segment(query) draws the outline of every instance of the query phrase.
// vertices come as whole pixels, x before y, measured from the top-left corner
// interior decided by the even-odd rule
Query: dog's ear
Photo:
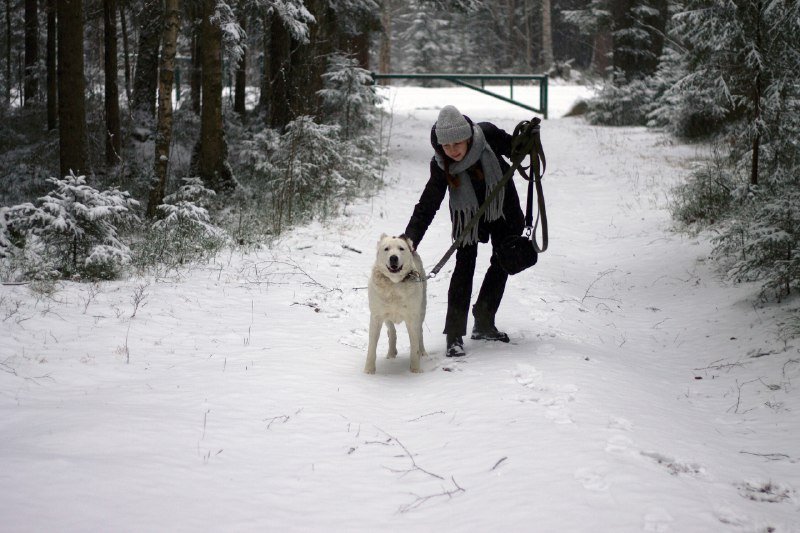
[[[416,250],[415,244],[412,239],[408,237],[404,234],[402,234],[398,237],[400,238],[404,240],[405,240],[412,252]]]
[[[382,233],[379,238],[378,243],[379,243],[388,236],[386,233]]]

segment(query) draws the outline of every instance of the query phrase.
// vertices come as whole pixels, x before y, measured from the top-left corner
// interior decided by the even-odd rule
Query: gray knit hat
[[[469,139],[472,135],[472,128],[465,118],[457,108],[451,105],[447,105],[441,109],[435,127],[435,131],[438,143],[441,145],[455,143]]]

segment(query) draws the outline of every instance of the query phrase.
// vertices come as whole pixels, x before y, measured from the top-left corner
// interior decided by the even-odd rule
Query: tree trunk
[[[58,110],[57,64],[57,52],[56,48],[57,32],[56,22],[57,0],[47,0],[47,33],[46,56],[47,110],[47,126],[49,132],[57,128]]]
[[[754,186],[758,185],[759,181],[759,164],[760,142],[761,133],[760,132],[761,113],[762,109],[761,101],[762,93],[762,71],[758,66],[753,83],[753,97],[754,118],[753,122],[756,126],[755,134],[752,143],[752,154],[750,184]],[[757,50],[762,50],[762,39],[761,22],[763,19],[762,2],[758,1],[755,6],[756,10],[754,14],[755,28],[755,44]]]
[[[637,74],[639,70],[637,63],[637,54],[633,52],[636,48],[635,43],[631,43],[628,38],[623,32],[632,28],[633,24],[633,20],[630,11],[634,4],[634,0],[611,0],[611,11],[613,22],[613,46],[612,65],[615,71],[619,71],[625,74],[626,78],[629,80]]]
[[[200,30],[197,27],[193,32],[193,44],[192,65],[190,79],[191,103],[191,108],[196,115],[200,115],[202,103],[202,44],[199,35]]]
[[[534,68],[533,51],[533,31],[532,27],[533,17],[532,8],[530,4],[530,0],[524,0],[523,10],[525,45],[525,65],[531,72]]]
[[[613,36],[613,70],[623,72],[627,81],[652,75],[657,69],[663,49],[665,28],[668,16],[667,0],[612,0]],[[631,31],[635,28],[642,31]]]
[[[165,22],[162,39],[159,79],[157,132],[155,146],[155,176],[149,192],[149,200],[146,215],[152,219],[157,213],[157,206],[163,202],[167,185],[170,156],[170,145],[172,137],[173,118],[172,94],[175,69],[175,59],[177,47],[177,38],[180,25],[180,10],[179,0],[165,0]]]
[[[246,111],[246,86],[248,62],[247,58],[249,50],[245,47],[235,72],[235,86],[234,107],[234,111],[240,115],[244,116]],[[248,29],[246,26],[245,17],[241,17],[242,22],[241,25],[245,33]]]
[[[351,48],[353,51],[359,66],[365,70],[371,70],[370,65],[370,34],[367,32],[362,32],[357,35],[352,37],[351,42]]]
[[[258,105],[266,124],[269,125],[269,118],[271,95],[271,21],[274,16],[265,11],[262,17],[262,27],[264,28],[262,38],[262,54],[263,56],[261,68],[260,96]]]
[[[11,4],[12,0],[6,0],[6,8],[5,12],[6,26],[6,97],[7,105],[11,105],[12,73],[12,39],[11,16]]]
[[[326,58],[335,51],[334,45],[339,44],[339,50],[357,53],[356,40],[336,34],[338,26],[335,13],[324,0],[305,0],[306,6],[317,22],[309,26],[309,42],[301,44],[293,39],[290,57],[289,80],[290,121],[301,115],[316,115],[319,107],[318,91],[323,89],[322,76],[328,67]]]
[[[612,48],[612,38],[609,32],[604,31],[595,35],[593,41],[593,46],[591,63],[591,67],[593,72],[602,76],[606,75],[610,64],[610,55]]]
[[[106,164],[110,167],[117,164],[121,159],[120,121],[119,100],[117,51],[117,30],[116,17],[117,13],[116,0],[104,0],[103,4],[104,14],[104,53],[105,87],[106,140],[105,146]]]
[[[60,170],[62,178],[72,172],[78,175],[87,173],[87,132],[86,128],[83,32],[83,17],[82,0],[57,0],[57,31],[58,41],[57,54],[58,64],[57,69],[59,132]]]
[[[542,0],[541,8],[542,40],[542,67],[544,72],[548,72],[553,65],[554,60],[552,31],[551,12],[551,0]]]
[[[282,131],[290,120],[289,84],[290,74],[290,49],[291,37],[279,17],[272,15],[270,30],[270,95],[268,125],[272,128]]]
[[[25,46],[24,105],[26,106],[38,100],[38,91],[39,87],[38,78],[38,64],[39,58],[38,35],[39,31],[38,14],[38,4],[37,0],[25,0]]]
[[[215,16],[216,0],[201,0],[202,7],[200,27],[200,45],[203,51],[202,58],[202,98],[201,123],[199,145],[196,150],[197,166],[198,174],[207,186],[218,192],[227,192],[236,188],[236,182],[233,177],[231,169],[227,161],[227,147],[225,141],[222,114],[223,65],[222,60],[222,30]]]
[[[142,10],[139,14],[140,39],[134,78],[131,106],[131,112],[134,130],[134,137],[141,141],[146,140],[153,133],[155,114],[159,52],[159,48],[163,23],[163,9],[162,0],[146,0]]]
[[[380,73],[391,73],[391,58],[392,44],[391,40],[392,28],[392,21],[391,2],[386,0],[382,3],[381,20],[381,30],[379,56],[379,63],[378,68]],[[389,85],[389,80],[381,80],[381,84],[385,85]]]
[[[127,102],[130,104],[132,97],[131,76],[130,51],[127,24],[127,18],[125,15],[125,10],[123,6],[120,6],[119,11],[119,15],[121,26],[123,45],[124,71],[125,86]]]

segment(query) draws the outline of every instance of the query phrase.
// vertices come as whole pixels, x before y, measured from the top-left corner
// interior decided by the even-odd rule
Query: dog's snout
[[[398,256],[394,255],[391,255],[389,258],[389,265],[393,267],[395,267],[398,265],[399,261],[399,260]]]

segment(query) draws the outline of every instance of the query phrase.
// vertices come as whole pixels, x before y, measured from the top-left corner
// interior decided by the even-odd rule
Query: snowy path
[[[726,287],[703,259],[710,249],[706,241],[668,232],[667,190],[681,179],[696,152],[646,130],[593,128],[576,119],[545,120],[542,135],[549,162],[545,182],[552,243],[536,267],[510,279],[497,323],[512,336],[513,344],[499,346],[467,340],[468,359],[456,363],[443,357],[443,325],[451,261],[431,283],[425,334],[429,354],[420,376],[408,372],[408,340],[400,327],[398,359],[384,360],[385,338],[381,340],[376,376],[362,374],[367,334],[366,282],[379,233],[400,234],[425,181],[430,154],[427,132],[442,104],[454,103],[476,120],[488,119],[509,130],[528,115],[460,89],[406,89],[392,101],[390,185],[371,201],[350,206],[336,224],[301,227],[261,254],[226,257],[175,280],[135,280],[92,287],[66,284],[52,299],[35,300],[21,287],[1,288],[0,425],[0,531],[326,531],[800,532],[800,429],[798,396],[792,385],[800,380],[798,348],[776,341],[771,310],[752,306],[753,286]],[[449,246],[449,224],[442,210],[418,250],[429,267]],[[488,264],[488,248],[481,247],[479,272]],[[136,308],[136,291],[147,295]]]

